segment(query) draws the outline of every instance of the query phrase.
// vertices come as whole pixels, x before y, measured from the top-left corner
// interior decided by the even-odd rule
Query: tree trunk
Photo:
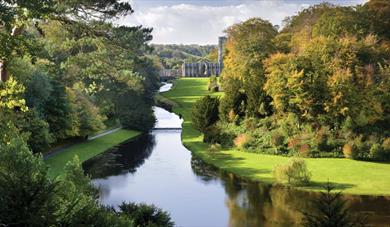
[[[6,66],[6,62],[4,60],[0,60],[0,78],[2,82],[6,82],[8,79],[8,74]]]

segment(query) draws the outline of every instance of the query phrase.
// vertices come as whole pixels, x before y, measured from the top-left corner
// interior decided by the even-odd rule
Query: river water
[[[310,211],[312,207],[310,200],[319,194],[312,192],[305,192],[278,186],[272,186],[240,179],[232,174],[223,173],[195,158],[191,154],[181,143],[181,130],[176,129],[181,127],[182,121],[177,115],[155,106],[155,113],[157,120],[156,129],[131,141],[122,144],[83,163],[84,170],[91,175],[93,182],[100,190],[100,200],[102,204],[109,205],[116,207],[124,201],[139,202],[153,204],[169,212],[172,218],[177,226],[284,226],[298,226],[302,218],[301,211]],[[366,217],[366,222],[373,226],[390,226],[390,197],[358,196],[345,195],[354,213]],[[167,84],[160,89],[160,91],[169,90],[171,85]]]

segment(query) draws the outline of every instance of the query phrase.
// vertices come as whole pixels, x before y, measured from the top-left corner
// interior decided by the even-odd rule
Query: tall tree
[[[5,0],[0,2],[0,41],[1,45],[0,52],[0,69],[1,81],[7,81],[9,76],[7,69],[8,62],[16,55],[20,56],[26,54],[33,55],[35,50],[34,45],[34,41],[28,33],[24,32],[24,28],[29,27],[35,27],[37,31],[42,32],[39,26],[40,22],[45,19],[52,19],[61,21],[62,23],[71,24],[78,21],[97,20],[106,20],[120,15],[124,15],[132,12],[130,4],[121,2],[117,0],[108,0],[110,1],[100,0],[93,1],[85,0],[81,1],[63,0]]]

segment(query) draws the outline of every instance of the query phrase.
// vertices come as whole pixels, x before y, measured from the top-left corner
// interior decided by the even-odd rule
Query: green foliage
[[[64,86],[57,80],[51,80],[52,89],[50,95],[45,104],[45,108],[43,113],[47,122],[49,123],[50,128],[50,132],[54,135],[57,140],[65,139],[69,137],[77,136],[77,128],[78,124],[75,110],[72,107]]]
[[[366,226],[364,222],[362,217],[357,217],[353,215],[347,202],[342,196],[343,196],[341,192],[334,192],[334,188],[329,182],[324,186],[325,192],[321,192],[320,196],[315,199],[316,200],[311,201],[315,210],[310,212],[302,211],[304,217],[302,223],[303,226],[308,227],[328,227],[332,226],[336,227],[351,227]]]
[[[121,215],[128,217],[133,220],[134,226],[139,227],[143,226],[148,227],[161,227],[159,226],[173,227],[174,225],[168,213],[152,205],[141,204],[129,203],[122,203],[119,207]]]
[[[369,19],[370,25],[372,29],[372,32],[384,37],[388,40],[390,40],[390,4],[388,1],[384,0],[369,0],[364,6],[363,10],[367,12]]]
[[[313,27],[313,36],[320,36],[320,35],[328,37],[337,37],[349,35],[354,35],[358,37],[362,37],[368,34],[368,21],[364,19],[362,14],[354,9],[350,7],[339,7],[328,10],[321,15]]]
[[[310,182],[311,173],[309,171],[304,160],[302,159],[297,159],[295,158],[290,160],[288,164],[282,165],[278,165],[274,167],[273,174],[276,180],[280,182],[287,182],[288,184],[297,185],[308,185]]]
[[[29,134],[27,142],[29,146],[32,151],[37,152],[45,151],[50,146],[54,139],[52,134],[50,133],[49,124],[40,117],[38,113],[35,109],[32,109],[27,112],[21,116],[21,119],[17,120],[20,130]]]
[[[268,116],[271,112],[269,105],[270,100],[262,89],[265,81],[264,71],[262,61],[271,53],[276,50],[271,40],[277,35],[277,30],[267,21],[257,18],[253,18],[243,22],[232,26],[227,29],[227,33],[226,54],[224,62],[224,69],[221,77],[222,83],[222,87],[225,92],[223,99],[227,99],[229,104],[227,109],[232,109],[236,114],[240,113],[234,104],[235,100],[241,99],[240,96],[244,96],[244,113],[248,116]],[[221,113],[225,116],[231,110],[225,110]]]
[[[192,108],[192,118],[193,126],[197,129],[202,132],[205,132],[207,128],[213,124],[218,120],[218,116],[219,98],[216,97],[206,96],[202,98],[195,102]]]
[[[54,224],[56,216],[56,203],[54,196],[56,189],[56,184],[46,177],[47,169],[41,158],[33,155],[28,149],[23,138],[17,135],[18,133],[14,127],[8,127],[8,133],[12,133],[16,136],[12,138],[5,143],[0,142],[0,200],[2,204],[0,211],[0,223],[6,224],[38,226],[43,224],[50,225]]]
[[[54,179],[48,176],[48,169],[41,156],[34,155],[28,148],[22,134],[10,123],[0,125],[2,129],[6,129],[7,134],[0,134],[0,201],[2,205],[0,209],[0,222],[5,225],[28,226],[130,226],[138,226],[173,226],[169,214],[153,206],[144,205],[124,204],[120,213],[114,211],[113,207],[102,207],[98,201],[98,189],[94,188],[90,181],[89,177],[85,176],[77,156],[65,166],[63,174]]]
[[[212,165],[243,177],[272,184],[275,181],[272,175],[272,171],[275,165],[280,163],[285,164],[289,158],[278,155],[261,154],[266,151],[259,146],[266,140],[263,135],[269,136],[267,129],[272,126],[274,122],[278,122],[283,119],[275,119],[275,116],[262,119],[257,119],[257,132],[256,141],[257,148],[252,152],[238,152],[235,147],[230,148],[226,147],[217,153],[208,152],[208,148],[209,144],[203,143],[201,133],[193,128],[191,122],[191,108],[194,102],[198,99],[208,94],[207,88],[208,78],[183,78],[176,81],[175,87],[171,91],[162,94],[177,104],[173,109],[174,113],[181,114],[186,121],[183,125],[182,139],[184,145],[196,155]],[[382,195],[389,193],[390,183],[390,165],[383,163],[352,161],[347,159],[337,158],[328,158],[324,159],[312,158],[305,159],[308,168],[312,174],[312,182],[327,182],[329,177],[332,176],[332,182],[340,186],[346,185],[345,189],[345,193],[353,194]],[[237,127],[237,125],[218,122],[218,124],[223,131],[242,133],[246,131],[245,127]],[[341,144],[337,151],[341,153],[342,147],[345,142],[336,137],[332,137],[327,140],[329,144]],[[318,190],[318,184],[314,183],[304,188],[310,190]],[[327,128],[328,132],[338,132],[335,129]],[[274,152],[272,146],[270,154]],[[376,188],[371,186],[376,184]],[[390,148],[390,139],[388,144]],[[354,185],[349,188],[348,185]]]

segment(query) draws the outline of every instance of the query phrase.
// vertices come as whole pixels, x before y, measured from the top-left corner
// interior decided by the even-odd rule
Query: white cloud
[[[282,1],[247,1],[237,5],[208,6],[185,4],[180,4],[165,6],[154,6],[142,7],[142,4],[134,4],[135,13],[119,20],[118,23],[128,25],[142,25],[146,27],[153,27],[153,43],[161,43],[165,44],[169,43],[186,44],[213,44],[217,43],[217,37],[223,34],[223,30],[235,23],[240,22],[253,17],[260,17],[267,20],[276,25],[281,25],[283,19],[287,16],[293,15],[300,10],[309,6],[305,2],[298,2],[292,1],[288,2]]]

